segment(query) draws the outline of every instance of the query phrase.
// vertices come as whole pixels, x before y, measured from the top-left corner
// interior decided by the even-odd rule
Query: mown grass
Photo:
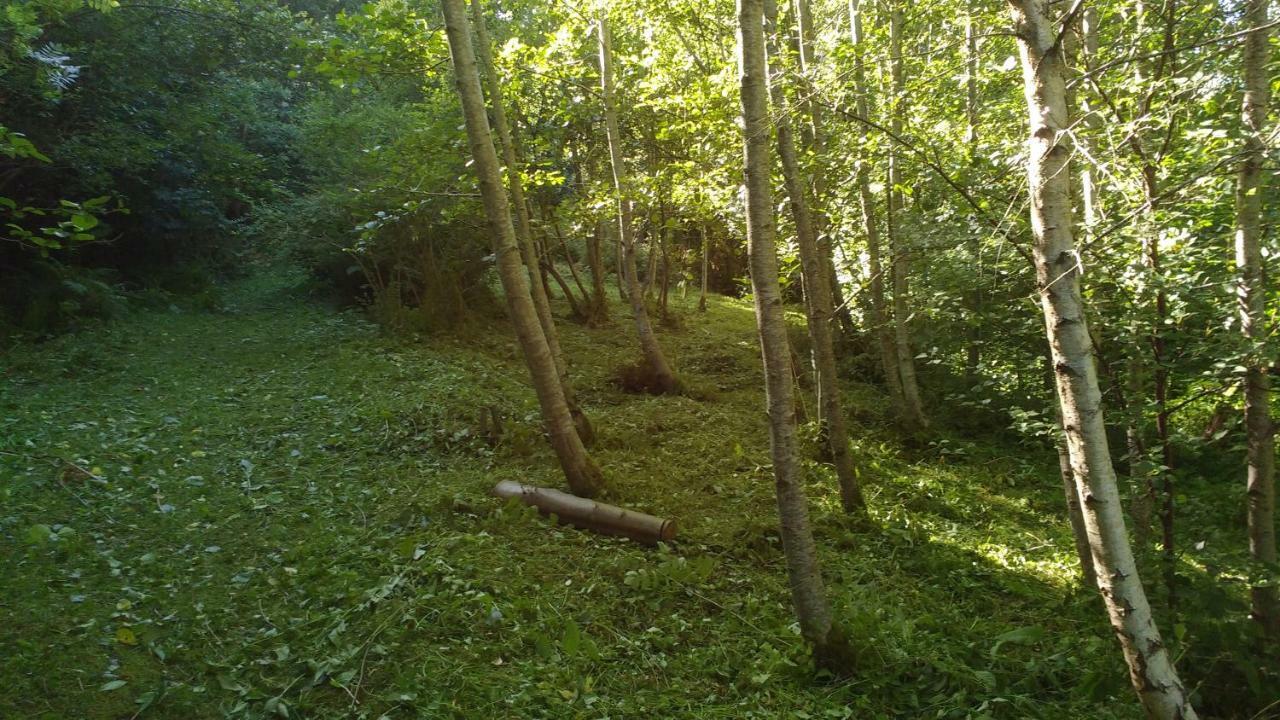
[[[0,393],[0,623],[0,716],[53,718],[382,717],[553,718],[1138,717],[1119,655],[1094,598],[1079,591],[1051,455],[954,438],[909,452],[900,448],[878,387],[851,382],[847,389],[876,530],[845,522],[829,470],[808,459],[808,487],[829,590],[858,652],[851,680],[814,679],[793,621],[776,529],[758,355],[750,306],[716,297],[705,315],[676,302],[683,326],[662,336],[693,397],[625,395],[610,380],[615,370],[637,358],[630,321],[619,304],[606,327],[562,326],[575,382],[600,435],[594,453],[608,475],[612,501],[679,521],[678,543],[655,550],[554,525],[486,494],[500,478],[558,487],[563,483],[540,433],[537,408],[508,326],[481,319],[460,335],[415,339],[385,337],[354,312],[337,313],[299,297],[289,276],[258,276],[229,292],[229,307],[221,313],[148,312],[116,324],[8,354]],[[503,419],[500,439],[491,428],[494,411]]]

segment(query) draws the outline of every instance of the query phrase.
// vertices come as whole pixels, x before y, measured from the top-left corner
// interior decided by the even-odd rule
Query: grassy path
[[[1054,467],[1018,459],[1028,453],[956,441],[907,456],[882,429],[884,399],[872,387],[849,385],[861,455],[872,470],[868,495],[882,532],[855,532],[844,525],[830,473],[810,464],[815,521],[835,602],[859,646],[859,669],[849,684],[813,684],[793,626],[774,520],[753,321],[747,304],[722,298],[664,335],[673,359],[706,399],[623,395],[609,381],[612,371],[637,355],[621,307],[604,329],[565,325],[565,343],[584,402],[601,433],[596,453],[620,504],[679,519],[680,542],[656,551],[555,526],[485,495],[499,478],[560,486],[508,327],[497,321],[456,337],[411,341],[384,338],[355,314],[336,314],[258,278],[234,290],[228,313],[140,313],[125,322],[9,353],[0,364],[0,718],[215,718],[222,717],[423,718],[1134,717],[1119,659],[1093,606],[1073,593],[1070,542],[1058,513]],[[503,417],[504,437],[494,444],[482,420],[493,408]]]

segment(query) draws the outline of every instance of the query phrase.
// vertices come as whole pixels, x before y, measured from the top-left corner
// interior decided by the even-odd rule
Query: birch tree
[[[899,409],[904,426],[911,432],[918,432],[928,425],[920,396],[910,338],[909,270],[910,256],[909,244],[902,228],[904,213],[904,197],[902,191],[901,154],[895,145],[891,144],[888,159],[888,194],[887,229],[893,254],[891,264],[893,295],[892,327],[898,382],[901,388],[901,405]],[[903,16],[900,0],[893,0],[890,9],[890,130],[896,136],[902,136],[902,125],[905,108],[905,83],[902,50],[902,34]]]
[[[446,32],[458,92],[499,274],[513,324],[530,372],[550,439],[570,488],[574,493],[589,497],[598,494],[604,485],[602,474],[586,450],[576,428],[562,389],[559,373],[531,295],[531,278],[522,264],[506,192],[503,187],[500,166],[492,140],[464,0],[441,0]]]
[[[597,24],[600,78],[605,124],[617,209],[619,236],[620,264],[626,289],[626,296],[630,303],[644,360],[652,377],[654,387],[660,392],[677,392],[680,388],[680,383],[665,356],[652,325],[646,305],[645,292],[638,279],[635,255],[633,202],[630,191],[628,173],[624,163],[619,123],[614,90],[612,41],[606,6],[601,11]]]
[[[1264,135],[1270,96],[1270,80],[1267,69],[1269,54],[1269,0],[1245,0],[1244,24],[1251,32],[1244,38],[1242,63],[1243,89],[1241,116],[1245,134],[1237,178],[1235,238],[1236,294],[1241,332],[1249,349],[1243,381],[1247,456],[1247,519],[1250,556],[1270,570],[1275,568],[1277,560],[1275,528],[1275,461],[1274,430],[1270,410],[1269,362],[1262,348],[1266,335],[1266,289],[1264,281],[1265,266],[1261,247],[1265,152]],[[1251,613],[1272,639],[1280,639],[1280,596],[1275,585],[1257,585],[1251,588]]]
[[[531,297],[550,352],[554,361],[562,391],[580,437],[587,446],[594,441],[594,427],[577,402],[560,342],[545,285],[541,282],[539,256],[534,244],[529,208],[525,198],[513,132],[505,112],[501,84],[494,63],[481,0],[471,0],[472,20],[476,35],[477,59],[487,87],[489,106],[503,156],[510,202],[514,207],[517,221],[515,228],[522,258],[529,274]]]
[[[902,406],[902,390],[886,299],[881,240],[875,197],[871,189],[872,161],[864,155],[857,159],[856,177],[859,205],[867,251],[869,297],[868,302],[870,324],[882,371],[891,396],[898,405]],[[859,0],[850,0],[849,7],[851,40],[857,54],[853,71],[856,113],[865,119],[871,117],[871,90],[866,75],[865,55],[867,51],[863,35],[863,9]],[[865,125],[858,125],[863,147],[868,144],[869,135]]]
[[[832,299],[833,318],[842,334],[852,335],[854,328],[851,310],[845,300],[834,258],[834,243],[828,218],[824,208],[829,199],[826,167],[828,150],[827,130],[822,106],[819,101],[816,86],[817,70],[815,24],[808,0],[794,0],[793,5],[797,33],[796,54],[799,62],[800,96],[808,120],[806,144],[812,156],[812,169],[810,175],[813,201],[811,211],[813,228],[822,270],[827,276],[828,294]]]
[[[838,480],[842,505],[846,512],[865,514],[866,509],[850,447],[839,391],[832,327],[835,320],[830,276],[824,256],[818,244],[815,227],[788,114],[789,110],[781,74],[775,70],[771,73],[769,87],[776,119],[776,140],[787,194],[795,227],[805,292],[806,314],[818,391],[818,406],[825,437]],[[777,40],[777,9],[775,0],[764,0],[766,24],[770,28],[768,48],[769,58],[777,56],[780,45]]]
[[[1081,260],[1074,242],[1066,72],[1062,39],[1065,30],[1050,18],[1048,0],[1010,0],[1010,9],[1020,53],[1029,123],[1027,174],[1030,193],[1034,264],[1065,434],[1073,472],[1083,503],[1083,510],[1100,591],[1112,625],[1126,657],[1132,683],[1148,716],[1156,720],[1191,720],[1197,717],[1156,625],[1130,547],[1104,424],[1103,409],[1081,288]]]
[[[793,602],[803,637],[812,645],[819,666],[839,663],[844,637],[833,619],[808,518],[807,500],[801,484],[792,380],[791,354],[779,281],[770,173],[767,64],[765,55],[764,0],[738,0],[738,58],[743,119],[744,167],[748,246],[753,294],[765,376],[765,389],[773,470],[783,546]]]

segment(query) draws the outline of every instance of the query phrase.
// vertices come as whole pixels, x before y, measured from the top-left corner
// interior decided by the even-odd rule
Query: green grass
[[[1079,591],[1053,461],[1047,453],[956,439],[907,453],[892,434],[879,388],[855,383],[846,388],[877,531],[853,528],[841,516],[833,476],[808,460],[808,490],[830,594],[855,643],[858,663],[849,682],[814,679],[793,621],[775,521],[757,347],[750,305],[717,296],[705,316],[676,301],[683,327],[662,334],[678,370],[702,399],[626,395],[612,386],[611,372],[638,357],[629,317],[615,303],[612,324],[598,328],[561,325],[576,385],[600,435],[595,451],[617,503],[679,521],[679,542],[657,550],[558,526],[486,494],[500,478],[558,487],[563,483],[540,433],[536,405],[509,326],[483,319],[459,335],[413,339],[384,337],[356,313],[336,313],[299,297],[288,277],[258,276],[228,291],[230,307],[221,313],[146,312],[118,323],[8,354],[0,396],[0,717],[635,718],[1138,717],[1119,654],[1095,599]],[[502,441],[493,444],[480,418],[492,407],[505,419]]]

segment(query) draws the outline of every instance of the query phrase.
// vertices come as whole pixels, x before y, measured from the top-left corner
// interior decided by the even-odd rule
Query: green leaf
[[[269,713],[273,713],[281,717],[288,718],[289,714],[288,706],[281,696],[277,696],[267,700],[264,704],[264,710]]]
[[[1038,626],[1029,626],[1015,629],[1002,634],[996,637],[997,644],[1010,643],[1014,643],[1029,644],[1040,640],[1044,638],[1046,634],[1045,630]]]
[[[110,692],[121,688],[127,685],[127,681],[121,680],[113,680],[103,684],[100,688],[100,691],[105,692]]]
[[[36,524],[29,527],[25,534],[26,541],[30,544],[38,544],[48,541],[53,533],[52,529],[47,524]]]
[[[571,619],[566,623],[560,644],[563,651],[566,655],[571,656],[575,655],[579,648],[581,643],[581,631],[574,621]]]
[[[96,227],[99,223],[98,218],[90,214],[84,213],[77,213],[72,215],[70,220],[73,226],[79,231],[84,232]]]
[[[1030,626],[1015,629],[1002,634],[996,637],[996,641],[991,650],[991,655],[994,656],[1004,644],[1032,644],[1041,640],[1046,636],[1046,631],[1038,626]]]
[[[24,158],[29,157],[45,162],[50,162],[49,158],[40,152],[32,143],[19,133],[7,133],[0,130],[0,153],[11,157]]]
[[[216,676],[217,682],[222,689],[243,695],[247,692],[246,688],[240,684],[227,673],[221,673]]]
[[[135,700],[135,704],[140,706],[134,717],[140,714],[151,706],[159,696],[156,691],[151,691],[144,694]]]
[[[536,654],[541,658],[548,661],[553,660],[556,654],[548,637],[538,632],[534,638],[534,646]]]

